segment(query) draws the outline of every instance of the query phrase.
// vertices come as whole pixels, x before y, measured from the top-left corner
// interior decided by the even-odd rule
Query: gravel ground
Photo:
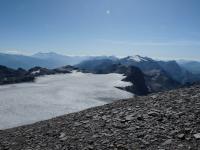
[[[133,150],[137,149],[156,150],[200,150],[200,86],[191,86],[193,87],[179,89],[166,92],[153,94],[146,96],[133,98],[126,100],[120,100],[113,103],[88,109],[77,113],[73,113],[33,124],[10,129],[0,131],[0,150],[90,150],[94,149],[105,150],[109,149],[120,150]]]

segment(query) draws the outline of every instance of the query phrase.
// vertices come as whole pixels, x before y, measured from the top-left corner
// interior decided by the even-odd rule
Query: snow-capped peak
[[[135,56],[128,56],[127,59],[133,61],[138,62],[145,61],[149,61],[150,59],[146,57],[142,57],[138,55],[133,55]]]
[[[31,74],[33,75],[38,74],[42,71],[40,70],[35,70],[37,71],[32,71]]]

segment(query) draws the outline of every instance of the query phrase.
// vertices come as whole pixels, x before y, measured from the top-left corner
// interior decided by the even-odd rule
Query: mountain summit
[[[130,61],[140,62],[145,61],[152,61],[154,60],[148,57],[143,57],[139,55],[136,55],[132,56],[128,56],[123,59],[126,59]]]

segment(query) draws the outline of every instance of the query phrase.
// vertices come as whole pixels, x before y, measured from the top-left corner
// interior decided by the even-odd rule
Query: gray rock
[[[159,113],[155,111],[149,111],[147,114],[150,116],[156,117],[159,116]]]
[[[200,139],[200,133],[196,133],[195,135],[194,133],[194,137],[197,139]]]
[[[125,117],[126,122],[127,121],[130,121],[134,119],[135,118],[131,115],[129,115]]]
[[[169,145],[172,143],[172,139],[169,139],[167,140],[161,144],[162,146]]]
[[[66,136],[66,134],[62,132],[62,134],[61,132],[59,138],[62,138]]]
[[[185,138],[185,134],[180,134],[176,136],[180,139],[184,139]]]

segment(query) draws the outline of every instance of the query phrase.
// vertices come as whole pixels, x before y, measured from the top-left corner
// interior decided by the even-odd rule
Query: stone
[[[80,122],[84,123],[83,124],[89,123],[89,120],[85,120]]]
[[[184,145],[183,144],[179,144],[178,147],[184,147]]]
[[[163,145],[161,146],[170,145],[172,143],[172,139],[168,139],[160,145]]]
[[[142,117],[144,116],[140,115],[138,117],[137,115],[137,120],[141,121],[145,119]]]
[[[128,111],[131,111],[133,109],[131,108],[127,108]]]
[[[185,128],[184,130],[187,132],[191,131],[191,128]]]
[[[68,139],[68,137],[66,136],[62,138],[59,140],[64,141]]]
[[[170,131],[169,135],[174,135],[178,133],[180,131],[178,130],[173,130],[171,131]]]
[[[148,115],[151,116],[155,117],[159,115],[159,113],[152,111],[148,112]]]
[[[75,122],[74,125],[76,127],[81,125],[81,123],[79,122]]]
[[[197,133],[193,135],[196,139],[200,139],[200,133]]]
[[[151,98],[156,99],[158,96],[159,95],[152,95]]]
[[[185,138],[185,134],[180,134],[176,136],[180,139],[184,139]]]
[[[143,139],[141,140],[144,145],[148,145],[151,144],[147,141]]]
[[[133,115],[129,115],[125,117],[126,122],[127,121],[130,121],[134,119],[135,118],[131,116]]]
[[[62,134],[61,132],[59,138],[62,138],[66,136],[66,134],[62,132]]]
[[[105,120],[107,119],[107,116],[103,115],[105,116],[102,116],[102,119]]]

